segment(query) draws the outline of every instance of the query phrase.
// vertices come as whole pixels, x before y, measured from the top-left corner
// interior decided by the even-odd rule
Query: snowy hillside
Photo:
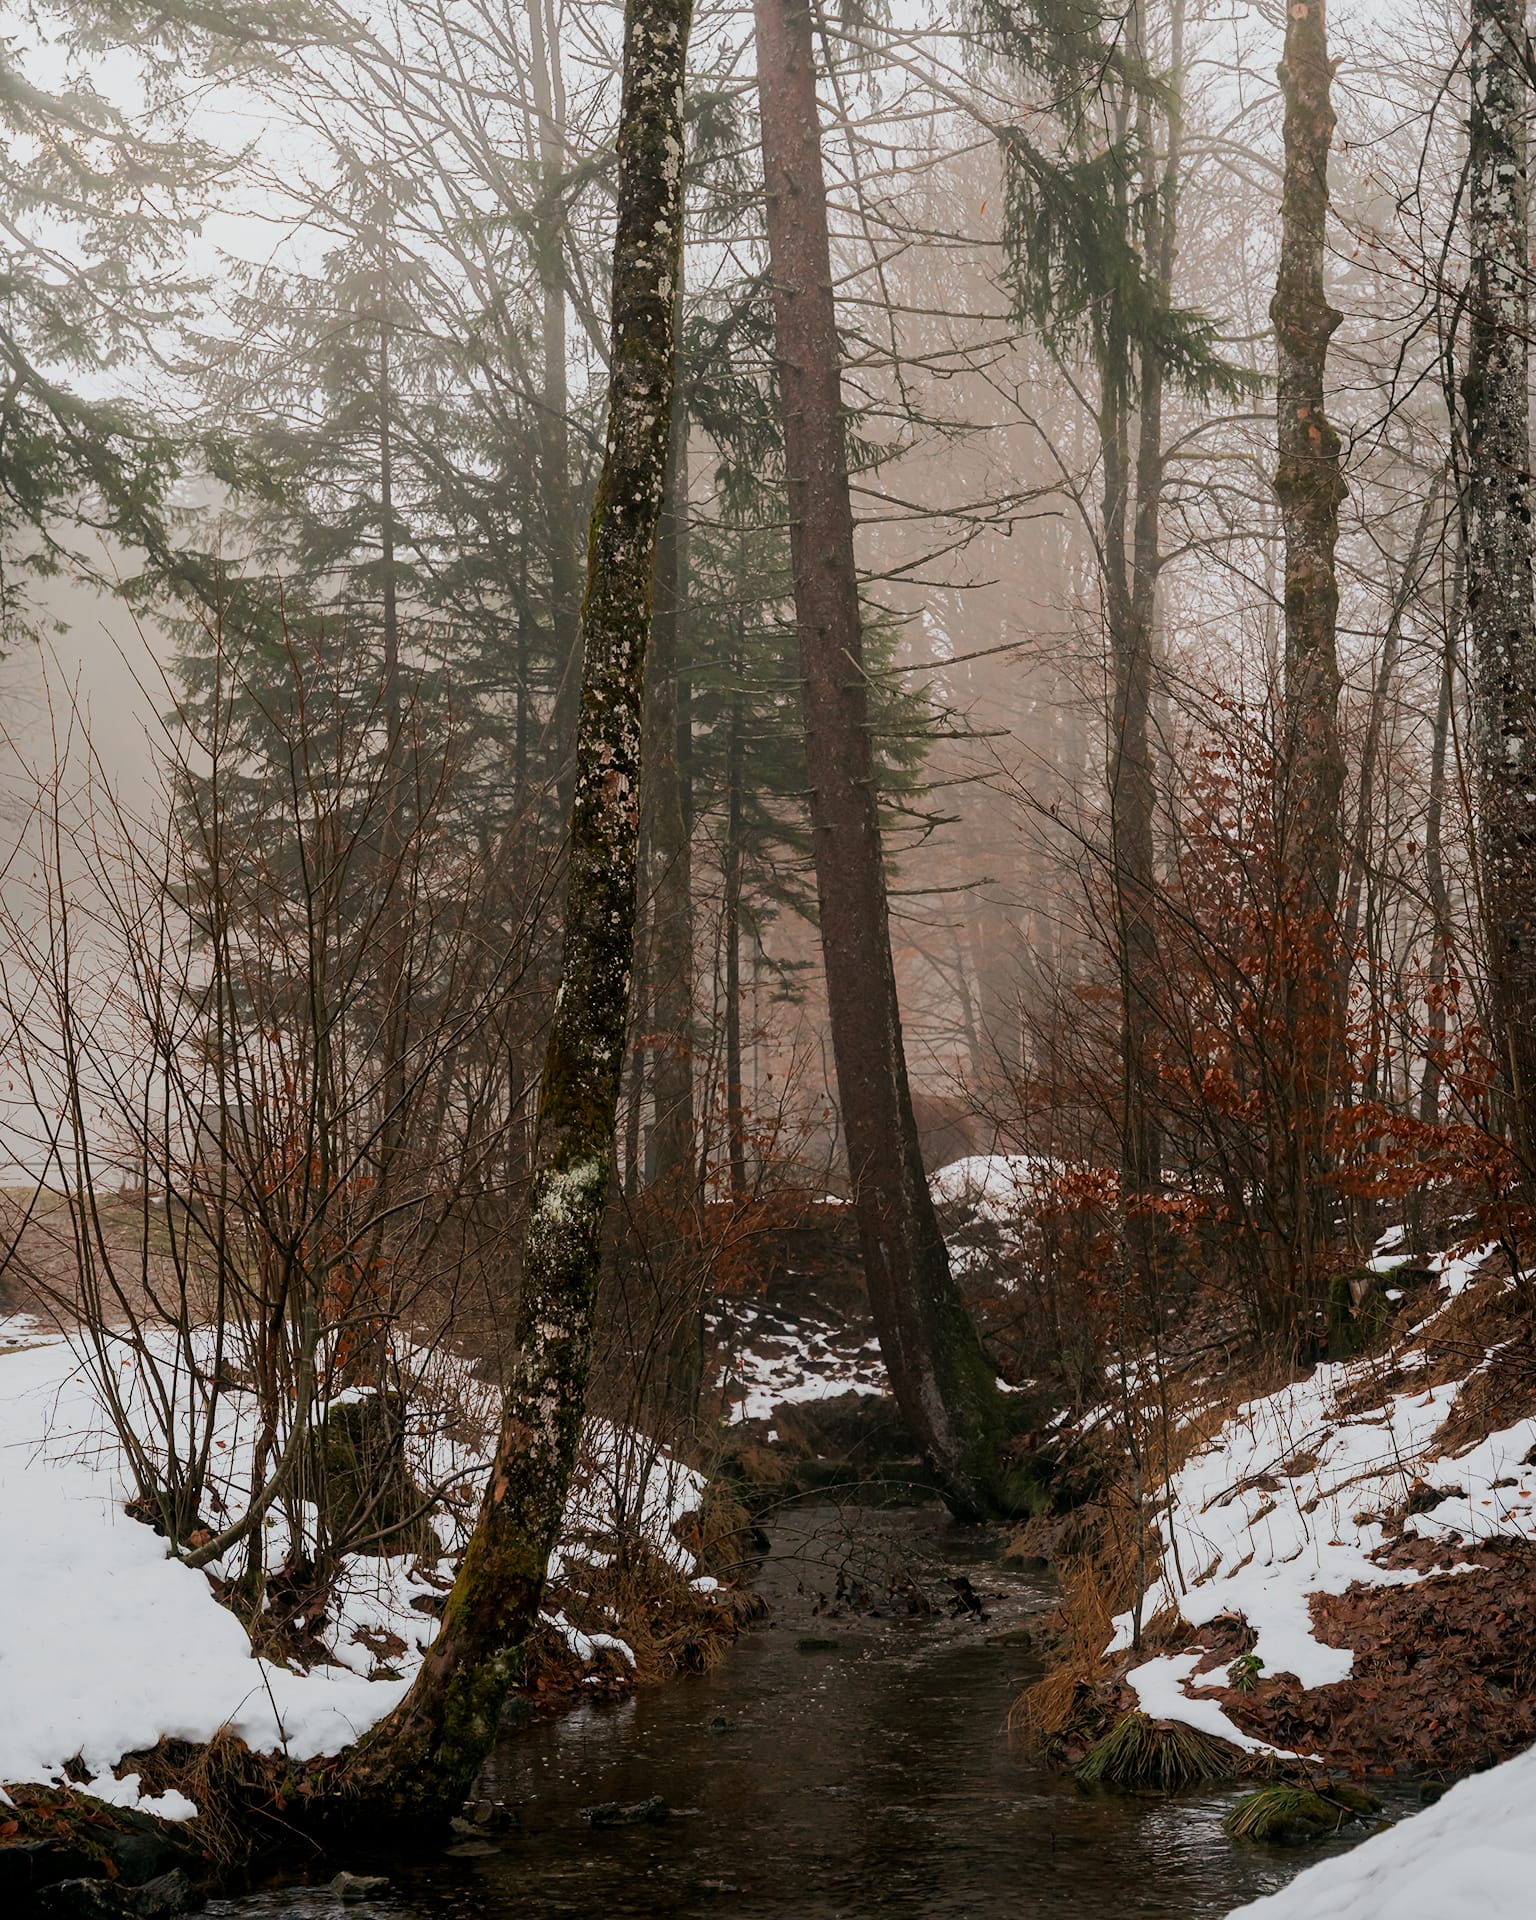
[[[404,1694],[438,1628],[436,1612],[452,1576],[452,1552],[474,1505],[484,1455],[462,1444],[437,1465],[436,1480],[451,1466],[463,1494],[456,1516],[440,1519],[440,1550],[409,1556],[350,1555],[315,1633],[324,1653],[305,1669],[254,1656],[243,1624],[216,1597],[208,1576],[168,1557],[164,1539],[123,1510],[132,1490],[89,1367],[67,1340],[16,1317],[0,1323],[0,1538],[6,1543],[0,1599],[0,1782],[62,1782],[66,1762],[98,1798],[138,1805],[137,1776],[112,1778],[121,1757],[168,1737],[203,1742],[225,1727],[254,1747],[302,1758],[339,1751],[389,1711]],[[551,1573],[550,1627],[579,1661],[634,1660],[621,1638],[571,1618],[585,1565],[605,1561],[619,1513],[684,1580],[698,1575],[693,1556],[678,1540],[678,1525],[701,1504],[703,1479],[639,1437],[593,1421]],[[215,1445],[224,1502],[233,1506],[249,1477],[250,1409],[234,1391],[226,1396],[227,1421]],[[159,1813],[185,1818],[195,1810],[181,1795],[142,1802]],[[131,1374],[134,1355],[124,1343],[120,1367]]]

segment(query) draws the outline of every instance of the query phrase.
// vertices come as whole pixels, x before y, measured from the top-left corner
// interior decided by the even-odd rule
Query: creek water
[[[516,1808],[516,1824],[493,1841],[402,1858],[346,1860],[351,1871],[389,1875],[384,1894],[344,1910],[362,1920],[605,1920],[605,1916],[680,1916],[684,1920],[958,1920],[962,1916],[1057,1920],[1206,1920],[1281,1884],[1319,1855],[1230,1843],[1219,1825],[1237,1790],[1145,1800],[1085,1792],[1009,1733],[1009,1709],[1040,1667],[1027,1648],[1027,1624],[1051,1606],[1049,1585],[1000,1559],[995,1540],[952,1526],[940,1510],[822,1507],[790,1509],[772,1527],[773,1548],[757,1583],[772,1611],[708,1674],[682,1678],[618,1702],[591,1700],[506,1733],[477,1792]],[[283,1884],[209,1907],[214,1920],[310,1920],[342,1911],[326,1889]],[[601,1828],[582,1810],[659,1798],[669,1810],[665,1820]],[[954,1581],[968,1580],[987,1618],[962,1605]]]

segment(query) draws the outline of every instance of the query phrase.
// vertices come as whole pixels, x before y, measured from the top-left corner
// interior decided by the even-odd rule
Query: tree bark
[[[953,1279],[922,1166],[907,1077],[892,956],[862,642],[809,0],[755,0],[754,12],[773,309],[790,510],[792,571],[803,680],[803,704],[820,927],[840,1106],[867,1284],[883,1355],[903,1417],[927,1452],[946,1499],[958,1514],[978,1517],[1004,1508],[1005,1411],[994,1371]]]
[[[1530,448],[1528,207],[1524,116],[1528,106],[1524,7],[1515,0],[1474,0],[1471,11],[1468,215],[1472,275],[1468,369],[1464,384],[1468,470],[1466,486],[1467,600],[1478,799],[1478,849],[1494,1034],[1511,1135],[1529,1181],[1536,1155],[1536,721],[1536,628],[1533,624]]]
[[[747,1125],[742,1064],[740,957],[745,824],[742,793],[745,719],[741,688],[744,671],[744,599],[747,572],[743,564],[739,574],[734,647],[731,664],[733,695],[728,712],[726,750],[726,835],[722,879],[725,1092],[729,1191],[732,1201],[742,1202],[747,1196],[746,1135]]]
[[[583,1419],[603,1215],[625,1039],[636,905],[643,683],[671,412],[676,284],[681,246],[682,109],[690,0],[629,0],[626,14],[607,441],[592,517],[582,625],[583,673],[561,977],[540,1090],[523,1273],[521,1347],[504,1400],[496,1454],[477,1523],[445,1610],[442,1628],[405,1702],[340,1763],[336,1785],[367,1817],[422,1822],[454,1812],[494,1739],[503,1702],[540,1606],[549,1554],[557,1538]]]
[[[538,426],[539,462],[555,683],[552,723],[552,754],[561,819],[568,816],[571,805],[575,742],[582,685],[580,578],[570,466],[568,365],[563,219],[557,200],[565,165],[563,91],[560,82],[558,41],[546,28],[545,0],[526,0],[530,37],[530,76],[536,116],[539,163],[539,210],[536,231],[542,373]]]
[[[1462,601],[1463,585],[1458,576],[1453,590],[1450,622],[1446,633],[1431,745],[1430,771],[1425,830],[1425,890],[1433,916],[1433,934],[1426,984],[1428,1002],[1423,1073],[1418,1096],[1418,1118],[1428,1126],[1439,1121],[1447,1016],[1444,993],[1448,957],[1454,935],[1449,892],[1444,871],[1443,826],[1455,672],[1455,628]]]
[[[1281,248],[1272,316],[1278,351],[1276,490],[1284,535],[1285,681],[1276,777],[1277,949],[1283,1011],[1283,1101],[1271,1124],[1271,1199],[1280,1238],[1275,1311],[1291,1333],[1316,1297],[1330,1224],[1323,1196],[1328,1168],[1327,1121],[1345,1064],[1335,916],[1341,874],[1344,761],[1337,716],[1340,681],[1336,645],[1338,594],[1335,554],[1344,483],[1341,442],[1323,406],[1328,346],[1340,317],[1327,301],[1324,268],[1328,207],[1328,158],[1334,122],[1324,0],[1295,0],[1288,10],[1280,83],[1285,105]]]
[[[687,1423],[695,1418],[702,1379],[702,1302],[696,1246],[700,1204],[694,1099],[692,858],[679,761],[678,684],[687,593],[688,427],[680,392],[674,391],[666,497],[658,544],[655,612],[649,657],[646,716],[647,834],[651,880],[648,966],[651,1015],[649,1026],[654,1123],[648,1216],[650,1265],[656,1278],[664,1355],[663,1414]]]

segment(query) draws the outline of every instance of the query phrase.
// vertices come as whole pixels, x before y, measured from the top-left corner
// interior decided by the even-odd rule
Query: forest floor
[[[1117,1424],[1161,1425],[1166,1470],[1128,1533],[1104,1492],[1023,1531],[1019,1556],[1049,1550],[1064,1584],[1062,1606],[1031,1642],[1053,1667],[1030,1714],[1057,1758],[1073,1765],[1129,1710],[1215,1737],[1240,1771],[1298,1770],[1441,1783],[1509,1759],[1403,1830],[1369,1843],[1387,1871],[1435,1886],[1424,1860],[1437,1835],[1478,1831],[1510,1857],[1536,1852],[1536,1826],[1514,1818],[1534,1760],[1510,1760],[1536,1740],[1536,1378],[1531,1302],[1492,1249],[1460,1248],[1415,1262],[1389,1234],[1373,1256],[1378,1317],[1370,1353],[1252,1393],[1224,1378],[1182,1377],[1170,1421],[1167,1383],[1133,1369],[1083,1412],[1053,1422],[1052,1450],[1069,1459],[1118,1449]],[[480,1462],[461,1420],[441,1420],[420,1437],[420,1483],[464,1485],[436,1540],[409,1556],[350,1556],[320,1613],[261,1655],[208,1576],[168,1559],[155,1532],[125,1512],[131,1489],[78,1340],[39,1314],[14,1312],[0,1321],[0,1526],[9,1572],[0,1583],[0,1781],[71,1793],[134,1813],[186,1821],[197,1809],[156,1760],[166,1741],[202,1743],[226,1727],[257,1748],[303,1756],[338,1751],[400,1699],[432,1637]],[[857,1277],[847,1260],[782,1260],[750,1294],[722,1301],[710,1328],[722,1434],[709,1478],[622,1423],[591,1421],[526,1692],[533,1704],[618,1695],[669,1672],[707,1670],[753,1607],[751,1522],[828,1491],[863,1502],[921,1497],[921,1467],[891,1405]],[[1028,1200],[1030,1176],[974,1168],[948,1195],[962,1259],[981,1260]],[[248,1476],[252,1413],[232,1391],[215,1448],[230,1501]],[[1336,1862],[1323,1905],[1273,1908],[1360,1920],[1384,1907],[1349,1905],[1352,1882]],[[458,1398],[488,1392],[470,1370],[431,1356]],[[1143,1570],[1123,1606],[1129,1540]],[[126,1375],[145,1358],[124,1347]]]

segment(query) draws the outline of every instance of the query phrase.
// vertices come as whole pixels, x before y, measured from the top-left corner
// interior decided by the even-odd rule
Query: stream
[[[1321,1853],[1231,1843],[1219,1826],[1239,1787],[1158,1800],[1092,1794],[1044,1764],[1008,1726],[1010,1707],[1040,1669],[1023,1630],[1051,1606],[1050,1584],[999,1559],[996,1539],[954,1527],[939,1508],[878,1509],[824,1505],[790,1509],[773,1523],[773,1549],[756,1583],[773,1611],[708,1674],[681,1678],[618,1702],[593,1700],[506,1732],[477,1791],[516,1809],[516,1824],[495,1839],[400,1859],[347,1859],[351,1871],[389,1875],[384,1893],[343,1909],[361,1920],[606,1920],[606,1916],[682,1916],[686,1920],[876,1920],[876,1916],[1049,1916],[1049,1920],[1216,1920],[1236,1904],[1278,1887]],[[297,1920],[344,1911],[328,1889],[285,1885],[210,1904],[214,1920]],[[591,1806],[661,1797],[665,1820],[598,1828],[582,1816]],[[979,1618],[956,1599],[954,1580],[968,1580],[989,1617]]]

